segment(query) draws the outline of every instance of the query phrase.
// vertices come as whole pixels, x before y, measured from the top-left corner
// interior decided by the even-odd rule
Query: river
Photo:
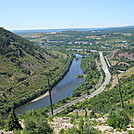
[[[52,90],[52,97],[53,103],[55,103],[59,101],[61,99],[66,97],[70,97],[72,94],[73,89],[74,89],[80,85],[84,80],[83,78],[77,78],[77,75],[82,74],[83,76],[83,72],[81,68],[80,67],[80,62],[82,58],[82,56],[78,54],[76,54],[76,58],[78,58],[78,60],[74,59],[73,60],[69,70],[64,77]],[[49,98],[49,96],[46,96],[36,101],[32,102],[30,102],[17,108],[16,111],[17,114],[20,114],[28,110],[35,109],[37,109],[45,107],[49,105],[50,105]]]

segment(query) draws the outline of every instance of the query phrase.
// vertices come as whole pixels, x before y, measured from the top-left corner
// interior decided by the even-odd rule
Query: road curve
[[[111,75],[108,69],[108,67],[105,60],[104,61],[103,53],[101,52],[99,52],[100,56],[100,60],[102,67],[103,70],[105,74],[105,80],[101,86],[95,91],[90,95],[89,94],[88,98],[91,98],[100,93],[105,89],[107,84],[109,84],[111,77]]]
[[[83,95],[75,100],[72,101],[58,108],[53,111],[54,115],[64,110],[65,108],[75,104],[76,103],[84,100],[85,99],[91,98],[95,96],[96,95],[97,95],[103,91],[106,87],[107,84],[109,84],[111,77],[111,75],[109,71],[105,60],[103,56],[103,53],[101,52],[99,52],[101,65],[102,65],[102,68],[105,74],[105,80],[101,86],[91,94],[90,95],[84,94],[86,95]],[[49,116],[51,113],[48,113]]]

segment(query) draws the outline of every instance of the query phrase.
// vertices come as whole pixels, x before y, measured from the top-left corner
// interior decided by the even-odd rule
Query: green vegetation
[[[48,124],[47,117],[48,117],[44,111],[42,110],[37,110],[39,111],[33,110],[29,111],[28,111],[24,114],[19,117],[19,119],[22,121],[21,126],[23,123],[23,127],[25,124],[25,126],[22,130],[22,128],[18,122],[17,118],[14,112],[11,111],[11,113],[6,121],[8,125],[7,126],[8,129],[6,130],[11,130],[9,131],[16,129],[18,129],[14,132],[18,133],[20,132],[19,129],[21,129],[21,132],[25,134],[41,134],[45,133],[50,134],[54,131],[53,130]]]
[[[53,129],[49,127],[51,126],[48,125],[47,119],[43,116],[39,115],[37,116],[33,115],[31,116],[26,118],[25,121],[25,127],[23,131],[25,134],[44,134],[42,133],[51,134],[53,131]]]
[[[77,78],[83,78],[85,76],[83,75],[78,75]]]

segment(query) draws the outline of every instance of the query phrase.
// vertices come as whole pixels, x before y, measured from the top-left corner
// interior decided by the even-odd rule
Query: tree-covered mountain
[[[63,76],[68,69],[72,59],[70,55],[70,54],[59,52],[52,50],[44,48],[42,48],[34,44],[27,40],[20,37],[20,36],[16,35],[11,32],[4,29],[5,28],[0,28],[0,112],[3,113],[7,111],[12,107],[16,107],[29,101],[35,98],[43,93],[47,91],[47,84],[48,74],[52,86],[58,82]]]

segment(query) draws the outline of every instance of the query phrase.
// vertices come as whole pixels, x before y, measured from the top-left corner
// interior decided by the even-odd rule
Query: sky
[[[12,30],[38,29],[49,29],[70,28],[89,28],[110,27],[125,26],[134,25],[134,0],[0,0],[0,27],[4,27],[5,29]]]

